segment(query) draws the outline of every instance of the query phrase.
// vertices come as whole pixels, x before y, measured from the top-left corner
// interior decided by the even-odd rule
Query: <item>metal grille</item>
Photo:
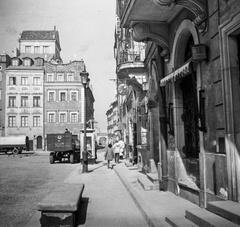
[[[183,110],[182,119],[184,123],[185,145],[183,149],[183,151],[186,155],[186,157],[193,158],[198,158],[199,148],[199,142],[198,121],[198,116],[197,99],[196,84],[195,75],[193,74],[182,79],[182,82],[180,86],[182,90],[183,98]]]

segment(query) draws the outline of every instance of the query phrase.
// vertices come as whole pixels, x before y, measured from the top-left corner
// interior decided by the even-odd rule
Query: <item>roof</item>
[[[37,30],[33,31],[23,31],[21,34],[20,40],[53,40],[57,39],[59,42],[59,36],[58,31],[54,30]]]

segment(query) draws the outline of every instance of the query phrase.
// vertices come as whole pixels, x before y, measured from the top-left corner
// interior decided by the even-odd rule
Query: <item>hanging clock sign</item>
[[[118,85],[117,90],[118,94],[123,95],[127,95],[129,91],[129,88],[127,84],[123,83],[122,83]]]

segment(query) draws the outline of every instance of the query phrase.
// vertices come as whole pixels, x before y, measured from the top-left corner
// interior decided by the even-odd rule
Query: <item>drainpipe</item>
[[[161,87],[160,90],[160,97],[159,110],[160,134],[159,132],[160,140],[160,147],[159,145],[160,151],[160,160],[158,168],[160,173],[159,172],[160,178],[160,190],[167,191],[168,189],[168,168],[167,149],[167,140],[168,136],[167,127],[167,113],[166,102],[165,87]],[[164,74],[164,60],[165,59],[161,58],[161,66],[160,70],[161,78]]]

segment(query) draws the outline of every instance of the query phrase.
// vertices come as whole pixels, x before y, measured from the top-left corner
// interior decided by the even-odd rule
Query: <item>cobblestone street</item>
[[[67,162],[51,164],[49,162],[49,156],[47,152],[42,152],[41,154],[37,153],[24,153],[20,155],[6,155],[2,153],[0,155],[0,227],[20,227],[24,226],[35,213],[38,202],[42,200],[46,195],[50,191],[59,183],[64,181],[64,179],[68,176],[70,172],[74,170],[78,164],[71,164]]]

